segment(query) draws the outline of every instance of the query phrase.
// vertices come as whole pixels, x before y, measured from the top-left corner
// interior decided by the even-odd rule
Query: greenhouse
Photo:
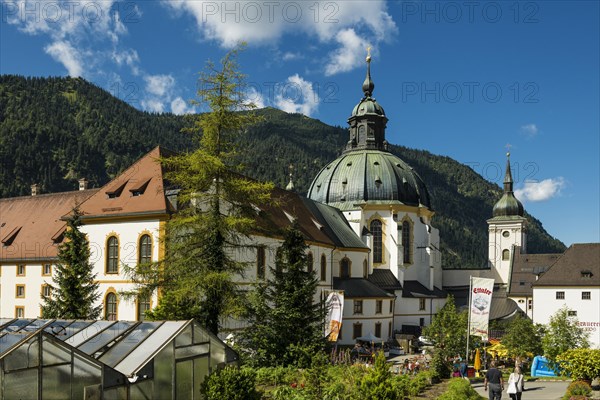
[[[0,322],[0,399],[11,399],[200,399],[200,384],[213,369],[237,362],[237,356],[234,351],[215,336],[192,320],[148,322],[18,319],[2,318]]]

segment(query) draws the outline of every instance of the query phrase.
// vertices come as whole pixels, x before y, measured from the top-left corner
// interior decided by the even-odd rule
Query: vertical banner
[[[493,289],[494,283],[494,279],[481,278],[473,277],[471,287],[469,311],[470,314],[469,319],[469,334],[477,336],[486,336],[487,338],[490,310],[491,306]]]
[[[344,296],[343,292],[331,291],[327,297],[326,301],[327,313],[325,324],[325,337],[328,337],[328,340],[332,342],[336,342],[340,332],[342,321],[344,300]]]

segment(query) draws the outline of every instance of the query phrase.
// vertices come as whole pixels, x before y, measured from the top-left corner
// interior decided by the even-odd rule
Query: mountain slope
[[[139,111],[99,88],[81,79],[61,78],[26,78],[15,76],[0,76],[0,198],[28,194],[31,183],[38,183],[45,193],[75,189],[77,178],[86,177],[94,187],[102,185],[142,155],[158,144],[173,150],[185,150],[192,146],[191,136],[180,131],[189,122],[186,118],[169,114],[153,114]],[[484,265],[487,253],[487,228],[486,219],[490,218],[493,205],[501,195],[501,189],[483,178],[471,169],[449,158],[399,146],[392,146],[392,151],[414,167],[428,186],[436,213],[433,222],[441,234],[444,267],[471,268]],[[305,193],[314,177],[321,167],[338,156],[347,138],[347,131],[298,114],[290,114],[271,108],[257,111],[265,117],[263,122],[252,128],[240,140],[239,159],[248,175],[261,180],[270,180],[283,187],[287,184],[290,163],[293,167],[294,184],[298,192]],[[549,236],[538,220],[528,215],[529,252],[562,252],[566,248],[561,242]]]

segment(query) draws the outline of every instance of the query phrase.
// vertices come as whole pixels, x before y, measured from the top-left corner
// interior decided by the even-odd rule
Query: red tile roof
[[[95,193],[98,189],[89,190],[0,199],[0,253],[0,261],[41,259],[45,260],[56,258],[58,245],[62,239],[62,234],[66,226],[65,221],[61,220],[61,216],[67,214],[76,206]]]
[[[167,202],[165,197],[163,179],[163,170],[158,158],[165,156],[165,150],[160,147],[156,147],[115,178],[101,188],[81,205],[82,219],[109,217],[120,217],[139,214],[166,214],[168,210]]]

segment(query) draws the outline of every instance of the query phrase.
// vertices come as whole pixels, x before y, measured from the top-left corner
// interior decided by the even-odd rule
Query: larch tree
[[[93,271],[93,266],[90,262],[90,252],[89,243],[84,233],[80,232],[81,220],[81,212],[76,206],[67,222],[67,228],[64,234],[64,242],[59,246],[58,255],[58,260],[53,277],[53,284],[49,285],[50,289],[50,295],[42,293],[41,318],[80,319],[96,319],[101,315],[102,305],[95,305],[100,296],[98,289],[99,285],[95,280],[95,275]]]
[[[254,181],[240,175],[240,166],[235,160],[237,138],[259,120],[251,111],[257,106],[247,100],[245,76],[239,72],[237,58],[242,44],[226,54],[217,66],[209,61],[204,72],[200,74],[196,104],[208,108],[208,112],[192,116],[194,125],[186,130],[197,138],[198,149],[162,159],[166,180],[170,186],[178,189],[178,210],[167,223],[164,239],[165,257],[156,263],[136,266],[130,274],[138,286],[136,295],[147,296],[156,291],[160,293],[158,307],[146,313],[150,319],[196,319],[214,334],[218,333],[223,320],[241,312],[243,293],[235,282],[235,276],[243,274],[246,264],[235,260],[235,251],[244,245],[242,238],[250,232],[255,223],[256,214],[252,205],[268,202],[273,185]]]

